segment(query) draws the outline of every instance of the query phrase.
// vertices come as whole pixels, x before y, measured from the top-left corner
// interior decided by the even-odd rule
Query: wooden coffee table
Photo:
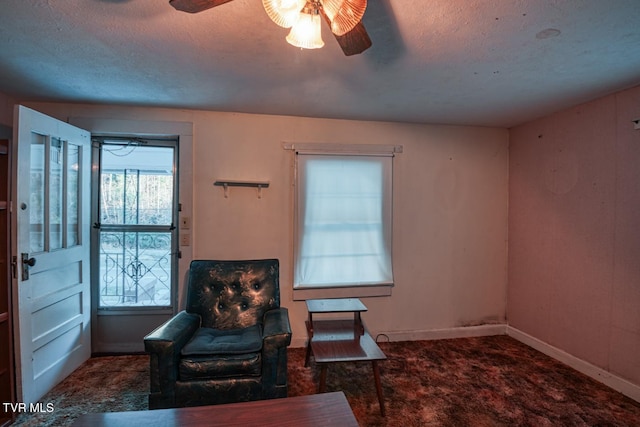
[[[385,409],[378,364],[379,360],[385,360],[386,356],[378,346],[364,327],[361,317],[361,313],[368,310],[359,299],[348,298],[346,299],[319,299],[306,301],[309,316],[306,325],[309,338],[305,360],[305,366],[308,366],[311,353],[321,369],[320,376],[319,392],[323,393],[326,388],[326,374],[328,364],[333,363],[371,361],[381,415],[385,417]],[[318,319],[318,314],[328,314],[330,313],[353,313],[353,319]]]
[[[267,427],[285,426],[300,427],[334,426],[358,427],[358,423],[342,391],[305,396],[228,404],[208,406],[140,411],[84,414],[75,421],[73,427],[140,427],[144,426],[165,427],[256,426]]]

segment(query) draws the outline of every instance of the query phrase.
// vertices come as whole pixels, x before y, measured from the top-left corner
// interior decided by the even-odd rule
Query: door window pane
[[[30,187],[29,216],[30,252],[34,253],[43,252],[45,248],[44,234],[45,192],[45,145],[46,137],[32,132],[31,142],[30,159],[31,168],[30,171]]]
[[[67,151],[67,247],[71,247],[79,244],[79,230],[80,224],[79,220],[80,216],[79,212],[80,206],[80,189],[79,185],[80,169],[80,147],[73,144],[68,144]]]
[[[50,178],[49,185],[49,250],[62,249],[63,200],[63,142],[57,138],[51,138],[49,157]]]
[[[119,145],[104,146],[102,150],[101,181],[101,224],[108,224],[168,225],[172,224],[173,194],[173,149],[162,147],[131,147]]]
[[[170,307],[172,303],[172,239],[175,233],[172,228],[174,209],[174,148],[161,146],[142,146],[124,143],[104,143],[101,147],[100,195],[99,268],[99,308],[130,307]]]
[[[170,286],[171,272],[171,233],[115,232],[100,232],[100,307],[145,306],[171,306]]]

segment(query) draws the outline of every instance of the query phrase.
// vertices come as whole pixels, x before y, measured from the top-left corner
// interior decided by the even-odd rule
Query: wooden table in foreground
[[[385,417],[385,408],[378,363],[378,361],[387,359],[385,355],[364,327],[360,313],[368,310],[359,299],[353,298],[346,299],[327,299],[307,300],[306,303],[309,315],[306,325],[309,338],[305,360],[305,366],[308,366],[310,355],[313,354],[314,360],[320,367],[320,377],[319,392],[324,393],[326,385],[326,379],[327,365],[331,363],[352,362],[371,362],[380,409],[381,415]],[[353,313],[353,319],[317,319],[317,315],[332,313]]]
[[[75,421],[73,427],[140,427],[144,426],[163,427],[255,426],[267,427],[272,426],[311,427],[324,426],[357,427],[358,424],[343,392],[335,392],[304,396],[208,406],[140,411],[84,414]]]

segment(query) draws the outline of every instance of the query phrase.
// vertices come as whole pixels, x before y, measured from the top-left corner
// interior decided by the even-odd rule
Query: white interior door
[[[22,106],[15,107],[14,139],[17,143],[16,155],[17,169],[14,224],[18,269],[14,283],[14,299],[17,375],[17,399],[29,403],[35,402],[91,356],[90,300],[90,236],[89,232],[90,212],[90,133]]]

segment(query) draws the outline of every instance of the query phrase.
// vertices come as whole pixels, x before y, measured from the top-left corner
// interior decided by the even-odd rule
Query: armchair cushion
[[[262,361],[261,352],[253,353],[234,355],[202,356],[193,356],[183,357],[179,363],[179,375],[180,381],[185,381],[242,377],[248,376],[253,377],[261,376],[261,367]]]
[[[221,330],[210,328],[199,328],[195,333],[191,340],[184,346],[181,352],[182,356],[207,355],[226,355],[252,353],[260,351],[262,347],[262,342],[261,325],[254,325],[249,327],[240,329]]]

